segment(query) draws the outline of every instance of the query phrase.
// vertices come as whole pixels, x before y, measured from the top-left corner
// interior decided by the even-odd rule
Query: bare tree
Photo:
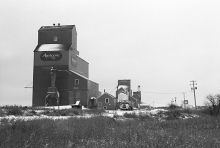
[[[205,101],[205,105],[209,107],[210,114],[213,115],[218,115],[220,112],[220,95],[218,94],[216,95],[212,96],[214,95],[209,95],[207,96]]]

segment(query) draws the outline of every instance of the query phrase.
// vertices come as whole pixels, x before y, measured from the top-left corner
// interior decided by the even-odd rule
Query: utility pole
[[[172,102],[174,102],[172,97],[171,106],[173,111],[174,109],[174,103]]]
[[[194,86],[198,84],[194,82],[197,82],[195,81],[194,80],[189,82],[193,83],[189,85],[192,85],[191,91],[192,89],[194,92],[194,96],[195,106],[195,110],[196,108],[196,100],[195,89],[196,89],[198,88]]]
[[[184,98],[183,104],[184,106],[184,110],[185,108],[185,92],[183,92]]]

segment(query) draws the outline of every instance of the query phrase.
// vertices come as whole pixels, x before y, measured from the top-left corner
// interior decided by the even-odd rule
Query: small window
[[[105,103],[109,103],[109,98],[105,98]]]
[[[79,79],[75,79],[75,84],[78,85],[79,83]]]
[[[103,106],[103,109],[107,109],[107,106]]]
[[[80,98],[81,96],[80,92],[76,92],[76,98]]]
[[[58,39],[58,37],[56,36],[54,36],[54,41],[57,41]]]

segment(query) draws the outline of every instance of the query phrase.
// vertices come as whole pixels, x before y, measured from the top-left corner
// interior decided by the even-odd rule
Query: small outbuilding
[[[131,100],[134,104],[134,106],[135,108],[139,108],[137,99],[135,97],[131,96],[130,96],[129,100]]]
[[[116,109],[117,101],[116,97],[115,97],[110,94],[106,92],[105,93],[98,97],[97,100],[98,105],[98,109],[113,110],[115,110]]]

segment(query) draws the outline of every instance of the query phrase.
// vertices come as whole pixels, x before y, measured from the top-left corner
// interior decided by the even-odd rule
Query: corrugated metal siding
[[[92,86],[94,87],[89,87],[88,84],[88,80],[79,76],[79,75],[72,73],[71,75],[67,75],[69,74],[65,72],[57,72],[56,85],[60,94],[60,105],[67,105],[71,103],[71,102],[68,97],[72,97],[74,104],[76,100],[80,100],[83,106],[87,106],[88,101],[89,97],[89,88],[91,93],[96,94],[97,91],[98,93],[98,84],[96,83],[92,83],[93,85]],[[49,69],[45,69],[44,66],[35,66],[34,69],[33,91],[33,106],[44,106],[45,104],[45,97],[47,92],[47,88],[51,86],[51,80],[50,71]],[[67,70],[69,66],[56,66],[57,69]],[[81,93],[80,98],[76,98],[75,94],[78,90]],[[76,78],[77,79],[79,80],[79,84],[75,84],[75,83]],[[73,97],[69,95],[69,91],[73,92]],[[52,66],[48,66],[46,67],[50,67]]]
[[[87,106],[88,92],[88,86],[87,82],[88,80],[84,78],[79,76],[79,75],[72,73],[73,74],[69,75],[68,82],[68,86],[69,92],[70,90],[73,94],[73,96],[69,96],[73,99],[73,103],[74,103],[78,100],[80,100],[81,105],[86,106]],[[80,92],[80,98],[76,98],[76,92]],[[75,80],[77,79],[79,80],[79,84],[75,84]]]
[[[33,86],[33,106],[44,106],[45,104],[45,99],[48,87],[52,86],[51,85],[51,81],[50,70],[48,69],[49,70],[44,69],[44,66],[36,66],[34,67]],[[57,73],[56,86],[57,88],[60,93],[60,97],[61,101],[60,100],[61,105],[67,105],[68,100],[67,102],[65,99],[68,99],[67,93],[68,89],[68,74],[64,72],[59,72]],[[69,67],[67,66],[57,66],[58,69],[66,69]],[[52,66],[47,66],[50,67]]]
[[[72,29],[66,29],[56,28],[58,29],[44,30],[39,30],[38,37],[38,44],[57,44],[55,43],[60,44],[71,44],[72,42]],[[57,41],[54,41],[54,36],[58,37],[57,38]]]
[[[70,59],[69,62],[69,69],[70,69],[79,74],[87,78],[89,78],[89,66],[88,62],[87,62],[79,57],[75,54],[74,53],[72,50],[69,54],[70,54],[69,59]]]

